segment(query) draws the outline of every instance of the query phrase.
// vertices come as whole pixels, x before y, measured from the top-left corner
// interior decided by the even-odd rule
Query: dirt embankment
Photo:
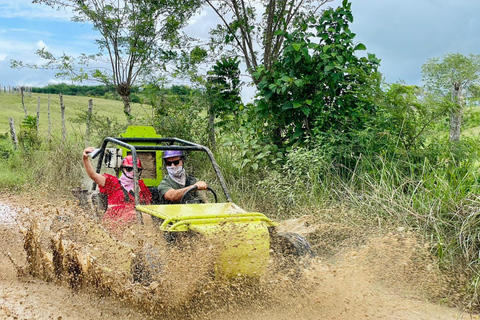
[[[0,199],[0,240],[1,244],[0,261],[0,319],[220,319],[413,319],[478,319],[478,317],[440,304],[446,293],[447,281],[438,270],[426,247],[413,234],[400,230],[393,233],[369,235],[349,227],[315,222],[306,217],[282,223],[281,228],[307,235],[319,255],[310,265],[301,279],[292,280],[280,274],[271,274],[255,286],[227,286],[205,283],[200,291],[196,292],[191,301],[187,302],[176,308],[161,308],[148,312],[141,310],[139,302],[123,301],[119,296],[103,292],[90,292],[88,288],[74,290],[56,280],[46,281],[26,275],[17,276],[25,270],[24,232],[31,220],[38,221],[53,216],[86,215],[75,204],[63,198],[50,203],[12,195],[2,195]],[[193,265],[193,260],[189,265],[177,263],[175,275],[176,279],[173,283],[181,283],[183,273]],[[162,297],[175,301],[176,295]],[[189,289],[178,285],[179,290]]]

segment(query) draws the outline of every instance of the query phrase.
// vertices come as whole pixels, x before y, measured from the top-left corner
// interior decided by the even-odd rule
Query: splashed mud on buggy
[[[189,303],[194,304],[213,296],[220,297],[215,294],[219,290],[225,293],[224,297],[238,304],[243,299],[262,292],[263,300],[268,296],[267,292],[272,292],[272,286],[277,286],[290,279],[284,274],[274,277],[275,268],[262,278],[252,279],[238,277],[237,281],[227,283],[215,281],[215,267],[216,255],[224,250],[225,243],[206,242],[201,235],[184,235],[184,239],[173,245],[159,234],[146,233],[147,229],[139,225],[130,225],[123,233],[122,239],[115,238],[95,222],[78,212],[32,222],[25,235],[25,249],[27,253],[27,272],[46,281],[62,283],[76,290],[86,289],[101,295],[111,295],[149,313],[161,313],[174,308],[188,309]],[[141,272],[146,277],[134,279],[135,271],[135,262],[140,258],[148,268],[148,272]],[[236,234],[232,229],[228,231],[229,245]],[[237,238],[235,245],[240,245],[245,239]],[[231,295],[236,291],[237,299]]]

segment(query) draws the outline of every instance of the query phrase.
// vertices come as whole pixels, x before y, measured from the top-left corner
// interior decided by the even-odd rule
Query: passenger
[[[168,150],[164,152],[163,157],[168,174],[161,182],[158,187],[159,195],[161,199],[169,203],[179,203],[186,191],[194,185],[198,187],[198,190],[207,190],[207,184],[203,181],[198,181],[195,177],[187,175],[184,166],[184,153],[180,150]],[[195,191],[188,194],[185,200],[186,203],[200,203],[205,201]]]
[[[103,223],[107,228],[112,229],[121,226],[127,225],[136,221],[134,186],[133,157],[130,155],[125,157],[122,162],[121,167],[122,174],[120,178],[114,176],[106,173],[100,174],[95,171],[89,159],[89,154],[94,151],[94,147],[87,147],[83,153],[83,162],[87,174],[99,187],[100,192],[107,195],[108,207],[103,218]],[[150,204],[152,200],[152,196],[149,190],[143,181],[139,179],[139,199],[141,204]],[[141,161],[137,157],[137,166],[140,177],[142,169]]]

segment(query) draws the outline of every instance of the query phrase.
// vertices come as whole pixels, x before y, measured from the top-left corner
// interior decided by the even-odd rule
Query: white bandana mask
[[[186,180],[186,175],[183,166],[169,166],[168,168],[167,166],[167,171],[170,177],[176,182],[182,186],[185,186]]]
[[[130,173],[124,171],[122,175],[119,179],[119,180],[121,184],[128,192],[134,189],[133,171]]]

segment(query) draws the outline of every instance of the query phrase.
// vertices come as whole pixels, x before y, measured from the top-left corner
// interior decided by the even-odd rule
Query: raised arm
[[[102,187],[104,187],[106,182],[106,178],[102,175],[97,173],[94,169],[91,163],[89,158],[89,154],[94,151],[95,147],[89,147],[83,150],[83,161],[86,173],[96,184]]]

